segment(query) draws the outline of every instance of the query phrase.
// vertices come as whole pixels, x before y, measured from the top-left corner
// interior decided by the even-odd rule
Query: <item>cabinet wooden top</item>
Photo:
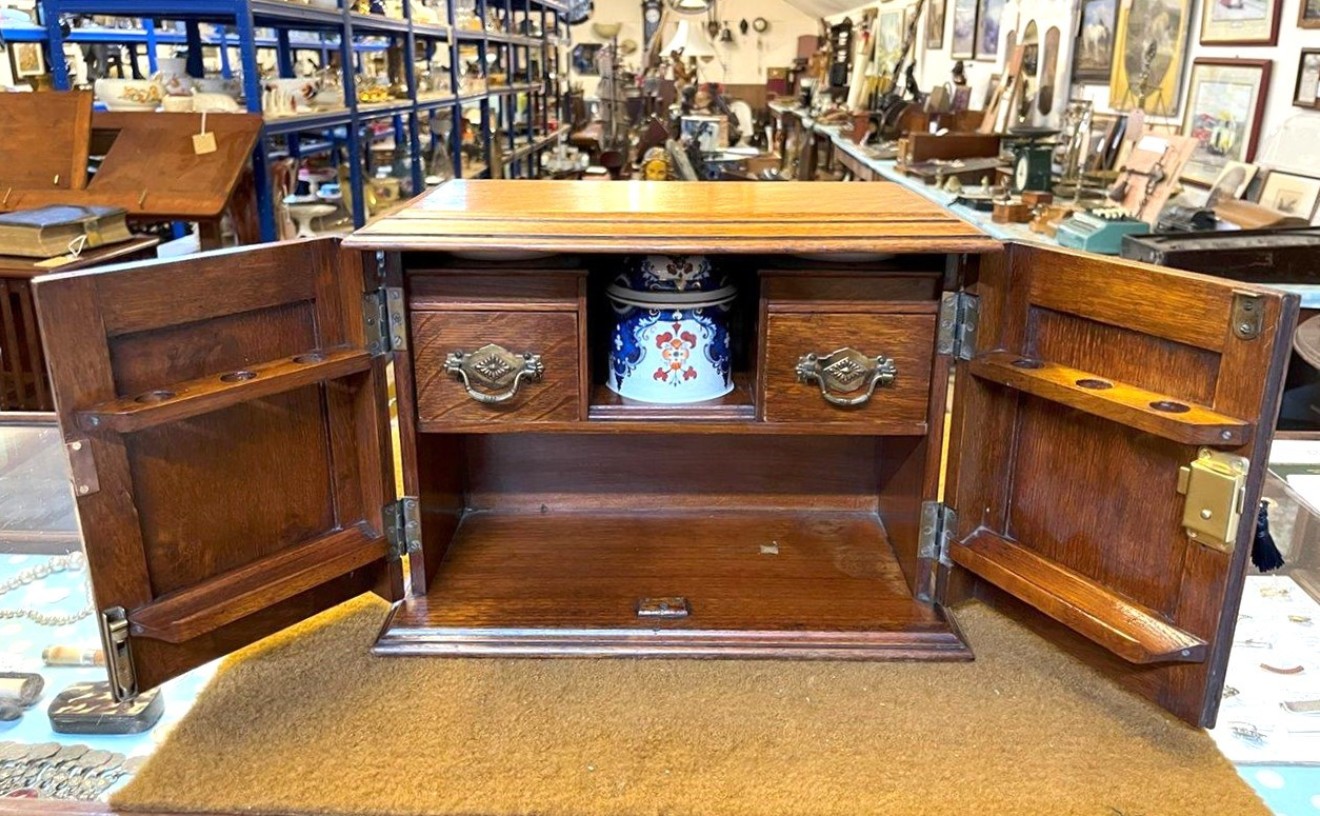
[[[547,250],[559,252],[824,252],[981,252],[998,250],[1001,244],[971,225],[912,192],[892,183],[848,184],[753,182],[684,183],[635,181],[587,184],[575,181],[521,181],[481,180],[448,182],[394,214],[373,221],[346,240],[347,247],[377,250]]]

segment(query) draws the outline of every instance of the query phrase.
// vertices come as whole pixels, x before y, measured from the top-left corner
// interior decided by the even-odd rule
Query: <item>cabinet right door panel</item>
[[[1256,512],[1297,309],[1296,297],[1260,287],[1066,251],[1011,245],[1005,252],[983,257],[971,291],[979,297],[980,317],[974,356],[958,367],[946,501],[958,514],[946,559],[945,594],[950,600],[968,574],[1009,596],[1053,620],[1051,636],[1125,685],[1194,724],[1213,723],[1255,526]]]

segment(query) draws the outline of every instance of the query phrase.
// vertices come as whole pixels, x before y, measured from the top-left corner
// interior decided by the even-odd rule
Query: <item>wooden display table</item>
[[[160,243],[156,238],[143,236],[121,243],[86,251],[77,258],[55,267],[38,267],[34,259],[0,255],[0,411],[50,411],[54,409],[46,374],[45,359],[35,316],[30,281],[38,276],[125,261],[139,260],[153,256],[152,250]]]

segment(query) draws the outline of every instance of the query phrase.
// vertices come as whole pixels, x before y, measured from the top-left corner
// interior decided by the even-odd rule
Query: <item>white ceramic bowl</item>
[[[94,87],[96,97],[112,111],[135,111],[154,110],[159,107],[165,95],[160,84],[153,80],[142,80],[103,78],[96,81]]]
[[[241,112],[242,108],[232,96],[220,93],[196,93],[192,98],[194,112],[229,113]]]
[[[192,112],[194,109],[194,99],[191,95],[185,96],[166,95],[162,101],[161,107],[165,112],[174,113],[181,113]]]
[[[238,79],[218,77],[208,77],[193,80],[193,87],[197,93],[222,94],[236,99],[241,93],[241,83]]]

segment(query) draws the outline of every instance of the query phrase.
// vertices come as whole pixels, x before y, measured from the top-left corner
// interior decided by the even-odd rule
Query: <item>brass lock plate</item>
[[[1209,547],[1225,552],[1232,552],[1238,533],[1242,514],[1249,463],[1246,458],[1203,448],[1194,462],[1179,469],[1178,492],[1186,497],[1182,523],[1189,538]]]
[[[683,597],[673,596],[669,597],[651,597],[639,599],[637,606],[637,617],[642,618],[662,618],[671,619],[688,617],[690,610],[687,599]]]

